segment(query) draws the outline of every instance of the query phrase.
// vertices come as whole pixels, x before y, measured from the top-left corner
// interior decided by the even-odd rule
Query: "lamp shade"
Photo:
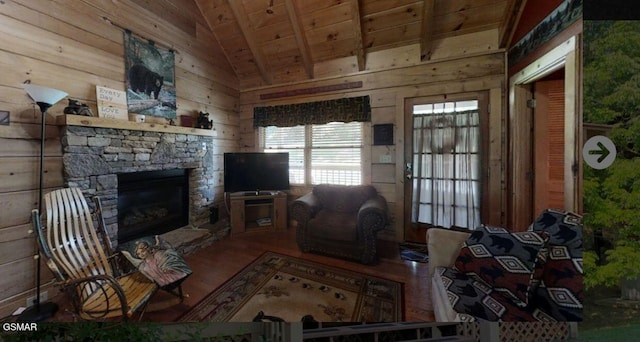
[[[68,95],[67,93],[56,89],[41,86],[30,84],[23,84],[24,89],[35,102],[41,102],[47,104],[51,107],[53,105]]]

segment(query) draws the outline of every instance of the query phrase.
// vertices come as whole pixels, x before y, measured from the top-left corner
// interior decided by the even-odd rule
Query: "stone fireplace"
[[[182,224],[196,228],[208,222],[210,207],[215,197],[214,190],[213,137],[204,135],[188,134],[66,125],[62,131],[63,159],[66,186],[80,187],[89,201],[94,196],[100,196],[103,208],[103,215],[110,238],[114,243],[123,235],[125,240],[142,232],[119,234],[119,222],[118,213],[128,204],[121,204],[118,208],[119,196],[123,196],[119,183],[134,179],[133,183],[126,185],[136,187],[136,178],[142,182],[150,171],[165,171],[184,174],[186,185],[183,195],[186,200],[186,219],[176,221],[170,229],[181,228]],[[170,204],[156,211],[181,211],[174,204]],[[160,230],[166,231],[167,227],[160,224]],[[172,190],[161,194],[167,196]],[[155,187],[154,183],[146,185],[150,187]]]

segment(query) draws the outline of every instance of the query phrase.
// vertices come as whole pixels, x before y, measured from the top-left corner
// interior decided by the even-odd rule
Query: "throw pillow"
[[[171,245],[159,236],[154,236],[149,236],[133,240],[118,246],[118,250],[127,258],[129,262],[148,278],[162,287],[176,285],[193,272],[183,259]]]
[[[567,246],[575,252],[582,255],[582,218],[579,214],[551,209],[545,209],[539,216],[529,227],[528,231],[534,231],[538,232],[543,231],[549,234],[549,245],[556,245]]]
[[[538,302],[543,303],[544,310],[559,320],[566,321],[582,321],[582,315],[584,295],[582,257],[583,237],[581,216],[570,212],[549,209],[544,211],[529,228],[533,232],[545,232],[549,234],[548,258],[541,270],[541,285],[534,294]]]
[[[484,225],[475,230],[464,243],[455,263],[455,268],[466,274],[471,274],[486,282],[489,286],[512,300],[517,305],[521,307],[527,306],[530,296],[536,285],[533,275],[536,264],[544,259],[548,237],[546,233],[530,232],[521,232],[511,233],[503,228]]]

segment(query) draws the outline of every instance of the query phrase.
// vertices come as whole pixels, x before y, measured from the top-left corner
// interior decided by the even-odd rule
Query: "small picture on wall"
[[[171,119],[176,119],[175,63],[173,50],[157,47],[153,41],[147,41],[134,36],[129,32],[125,32],[125,66],[128,112]]]
[[[378,124],[373,126],[373,145],[394,145],[394,124]]]
[[[10,113],[7,111],[0,111],[0,125],[10,125]]]

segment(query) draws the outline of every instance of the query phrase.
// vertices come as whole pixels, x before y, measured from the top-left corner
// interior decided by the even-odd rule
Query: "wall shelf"
[[[57,116],[56,121],[56,125],[81,126],[132,130],[148,131],[170,133],[209,136],[214,137],[218,135],[216,130],[194,128],[178,126],[172,126],[167,124],[151,123],[139,123],[131,121],[105,118],[104,118],[67,114]]]

